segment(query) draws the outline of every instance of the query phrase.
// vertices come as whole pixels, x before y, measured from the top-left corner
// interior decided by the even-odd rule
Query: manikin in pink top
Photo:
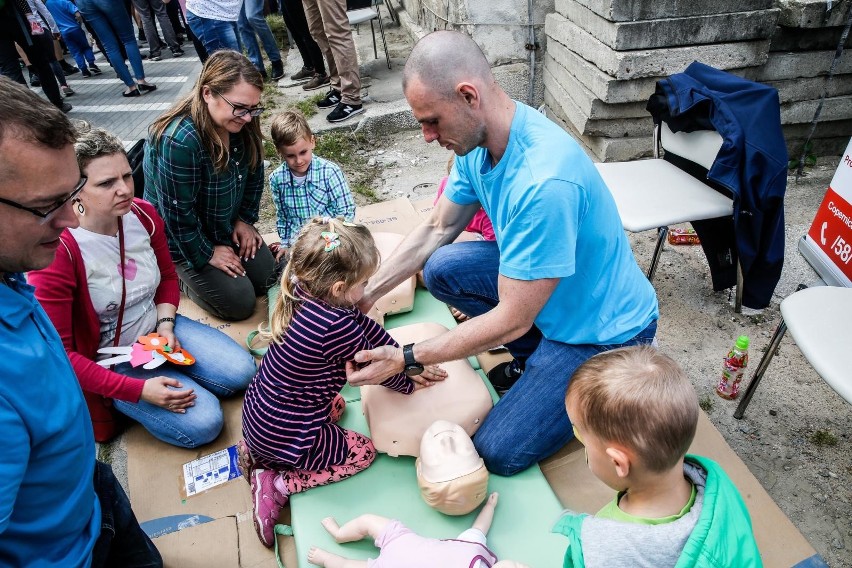
[[[371,514],[360,515],[341,526],[331,517],[322,520],[323,527],[340,543],[357,541],[370,536],[381,550],[378,558],[361,561],[347,559],[315,547],[310,548],[308,559],[312,564],[328,568],[433,568],[438,565],[444,568],[494,568],[498,558],[486,547],[486,535],[491,525],[498,498],[498,493],[491,493],[471,528],[463,532],[455,539],[442,540],[422,537],[414,533],[398,521]]]

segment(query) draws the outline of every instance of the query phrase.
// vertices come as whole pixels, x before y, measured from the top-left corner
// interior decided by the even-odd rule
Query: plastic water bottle
[[[740,386],[748,361],[748,349],[750,341],[748,336],[743,335],[738,338],[734,346],[724,360],[721,377],[716,387],[716,391],[718,395],[726,399],[732,400],[738,396]]]

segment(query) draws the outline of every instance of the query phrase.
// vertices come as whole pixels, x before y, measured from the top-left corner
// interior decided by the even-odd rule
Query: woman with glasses
[[[155,206],[164,219],[170,250],[175,261],[182,288],[193,301],[215,316],[225,320],[244,320],[253,314],[256,296],[264,294],[273,280],[274,262],[272,255],[253,225],[257,220],[264,179],[262,139],[257,118],[264,110],[260,105],[263,82],[259,71],[246,57],[234,51],[224,50],[213,53],[206,62],[192,91],[154,122],[150,128],[143,165],[145,176],[145,198]]]
[[[119,413],[141,423],[156,438],[180,447],[196,447],[216,439],[224,423],[218,397],[231,396],[245,389],[255,372],[254,360],[242,347],[222,332],[177,314],[179,296],[178,281],[168,248],[162,219],[150,204],[134,197],[132,172],[121,140],[101,129],[90,130],[84,124],[74,147],[84,184],[72,194],[72,207],[80,226],[63,230],[53,263],[45,269],[28,273],[29,282],[37,288],[35,293],[59,333],[85,395],[98,442],[105,442],[120,432]],[[178,366],[168,363],[151,370],[125,362],[111,367],[97,364],[112,355],[99,353],[102,348],[129,347],[153,331],[162,336],[172,350],[183,348],[197,360],[192,366]]]

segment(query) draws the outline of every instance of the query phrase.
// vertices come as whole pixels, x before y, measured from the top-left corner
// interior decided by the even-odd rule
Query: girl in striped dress
[[[242,421],[244,440],[238,444],[240,467],[250,480],[255,528],[262,543],[270,548],[274,543],[274,525],[290,494],[343,479],[365,469],[375,459],[375,450],[369,438],[336,425],[346,405],[339,394],[346,381],[346,365],[358,351],[396,343],[381,326],[354,307],[362,297],[368,279],[378,267],[379,257],[373,238],[366,227],[332,219],[313,218],[301,231],[291,250],[291,257],[282,275],[281,292],[270,318],[270,347],[246,393]],[[402,393],[409,394],[419,386],[401,372],[381,384]],[[437,366],[424,370],[424,376],[440,380],[447,374]]]

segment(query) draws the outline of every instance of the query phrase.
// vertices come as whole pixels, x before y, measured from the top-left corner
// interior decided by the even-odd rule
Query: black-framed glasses
[[[233,115],[237,117],[243,117],[247,114],[252,117],[257,117],[261,115],[265,109],[264,107],[257,107],[249,108],[242,106],[237,106],[217,91],[212,91],[217,95],[224,100],[227,104],[231,106]]]
[[[41,224],[45,223],[52,219],[58,211],[70,201],[77,197],[82,190],[87,181],[87,177],[81,176],[80,180],[71,193],[59,199],[49,206],[38,208],[33,208],[22,205],[14,201],[0,197],[0,203],[26,211],[39,218]]]

